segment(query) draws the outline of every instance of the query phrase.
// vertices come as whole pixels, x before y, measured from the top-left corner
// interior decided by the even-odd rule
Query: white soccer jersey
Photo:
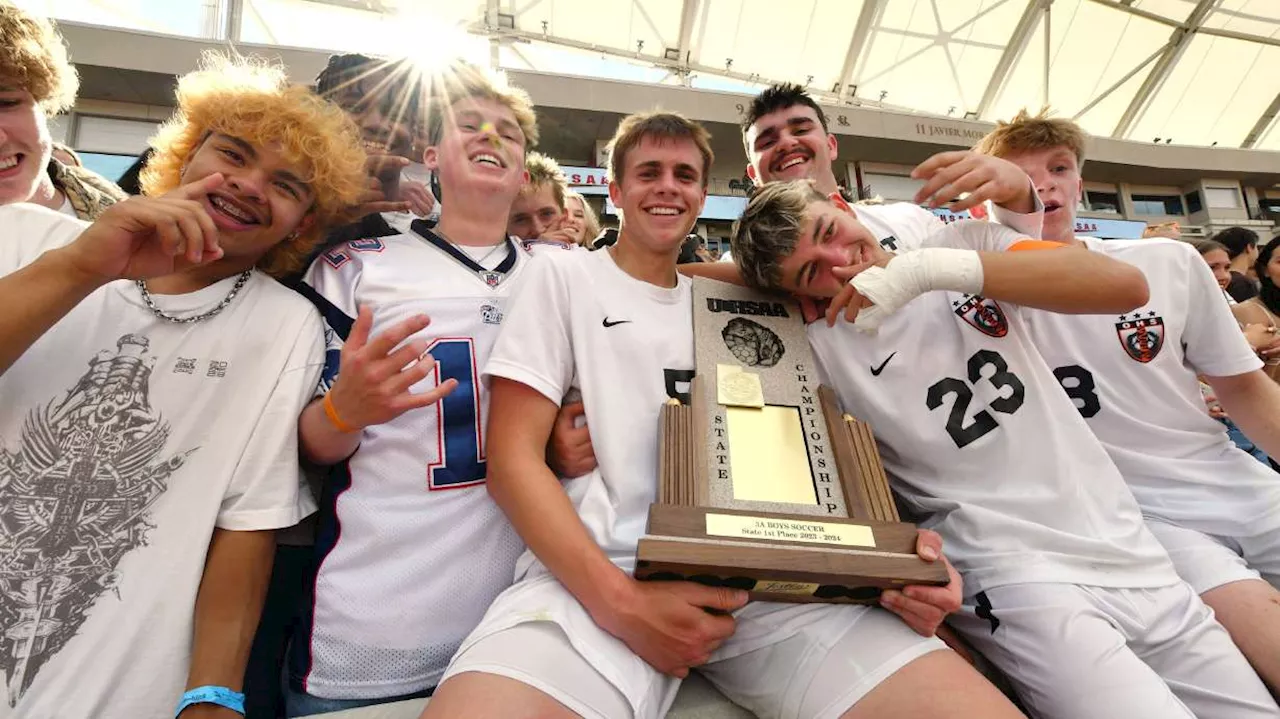
[[[1062,315],[1034,310],[1025,314],[1037,345],[1059,381],[1126,478],[1145,515],[1215,535],[1244,536],[1275,528],[1276,509],[1280,506],[1280,481],[1275,472],[1232,444],[1223,426],[1208,416],[1195,375],[1230,376],[1258,370],[1263,366],[1245,340],[1206,264],[1189,244],[1167,240],[1106,241],[1083,239],[1089,249],[1135,265],[1148,276],[1150,302],[1125,315]]]
[[[0,377],[0,719],[170,717],[187,681],[197,594],[214,528],[236,531],[270,530],[293,525],[315,508],[308,493],[302,493],[297,441],[297,418],[312,396],[323,365],[323,331],[320,317],[306,301],[256,270],[219,314],[187,325],[156,318],[133,281],[114,281],[94,291],[46,332]],[[0,277],[79,236],[85,224],[45,208],[20,203],[0,208]],[[169,315],[192,316],[216,308],[239,281],[236,275],[191,293],[154,296],[153,302]]]
[[[941,229],[945,222],[938,216],[918,205],[907,202],[894,202],[883,204],[853,204],[853,209],[859,221],[875,236],[881,247],[890,252],[896,253],[918,248],[925,238]],[[986,203],[979,213],[984,217],[992,217],[996,221],[1028,237],[1039,238],[1043,225],[1043,207],[1037,196],[1035,211],[1025,214],[1018,213]]]
[[[665,289],[634,279],[617,267],[608,249],[591,252],[556,252],[537,257],[530,268],[484,374],[520,381],[558,404],[572,388],[581,390],[598,467],[588,475],[565,482],[565,489],[591,535],[617,566],[633,572],[637,544],[645,529],[649,506],[655,501],[658,481],[658,426],[661,407],[670,396],[687,399],[695,365],[690,281],[681,275],[675,288]],[[547,571],[530,550],[520,558],[517,578]],[[645,428],[643,441],[637,441],[637,428]]]
[[[367,698],[401,695],[434,686],[461,640],[472,630],[493,598],[510,584],[522,543],[486,490],[484,427],[487,419],[487,389],[478,381],[508,307],[507,300],[530,258],[512,241],[484,261],[498,272],[482,271],[471,256],[444,242],[417,220],[410,233],[348,242],[320,256],[307,273],[302,291],[317,303],[332,330],[326,381],[333,379],[341,345],[361,305],[373,310],[372,337],[420,312],[429,315],[432,323],[416,336],[427,339],[437,369],[412,389],[420,393],[451,377],[459,381],[454,391],[437,405],[410,411],[386,424],[365,428],[358,451],[335,469],[323,505],[317,544],[319,565],[312,611],[295,641],[290,674],[297,688],[324,698]]]
[[[844,321],[829,329],[823,321],[810,325],[809,336],[819,365],[847,411],[872,425],[895,490],[924,526],[942,533],[945,553],[964,575],[968,595],[1001,585],[1028,582],[1058,582],[1115,587],[1150,587],[1178,581],[1165,553],[1146,528],[1133,497],[1103,449],[1057,387],[1051,372],[1032,344],[1019,307],[954,292],[928,292],[903,306],[873,335],[863,334]],[[1023,236],[999,225],[963,220],[930,235],[922,245],[997,251],[1005,249]]]

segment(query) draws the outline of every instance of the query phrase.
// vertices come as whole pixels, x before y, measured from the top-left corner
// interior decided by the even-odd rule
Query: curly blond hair
[[[0,84],[11,84],[28,92],[50,117],[71,107],[74,103],[79,85],[78,73],[69,62],[64,42],[52,21],[26,13],[4,0],[0,0]]]
[[[202,60],[201,68],[178,79],[177,111],[150,142],[155,152],[139,179],[145,195],[158,196],[179,187],[185,163],[212,132],[233,136],[256,146],[279,145],[287,162],[305,167],[304,181],[312,187],[314,222],[306,231],[285,239],[266,253],[256,266],[277,278],[302,269],[307,257],[329,228],[344,221],[349,208],[357,203],[366,185],[365,154],[359,143],[359,130],[346,113],[302,86],[290,86],[282,70],[260,62],[209,55]]]

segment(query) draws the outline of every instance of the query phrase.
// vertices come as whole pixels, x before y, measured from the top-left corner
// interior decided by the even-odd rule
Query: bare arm
[[[1136,267],[1098,253],[1076,248],[979,253],[983,269],[983,295],[988,298],[1054,312],[1077,314],[1105,314],[1127,312],[1148,302],[1149,292],[1145,276]]]
[[[704,663],[734,628],[733,618],[706,613],[704,606],[730,612],[745,604],[746,593],[683,582],[638,582],[616,567],[591,537],[545,459],[545,450],[557,413],[557,405],[525,384],[492,376],[490,392],[488,476],[488,491],[535,555],[584,607],[600,627],[627,644],[634,652],[657,669],[675,676],[686,676],[689,667]]]
[[[732,284],[745,285],[740,271],[735,263],[727,262],[713,262],[711,263],[687,263],[676,266],[679,273],[691,277],[704,277]]]
[[[0,279],[0,305],[10,309],[0,315],[0,375],[4,372],[44,334],[92,292],[106,283],[106,278],[81,272],[70,259],[68,248],[48,251],[34,262]]]
[[[272,569],[275,544],[275,531],[235,531],[215,529],[210,544],[204,571],[196,601],[191,661],[186,685],[187,689],[208,685],[227,687],[237,691],[241,690],[247,660],[260,615]],[[213,705],[201,704],[190,707],[182,713],[181,719],[194,719],[198,717],[237,717],[236,712]]]
[[[1260,369],[1242,374],[1226,377],[1206,377],[1222,407],[1248,438],[1271,456],[1280,457],[1280,387]]]
[[[946,248],[926,248],[912,251],[880,263],[833,269],[834,276],[850,280],[832,300],[826,311],[827,322],[831,326],[842,313],[847,321],[864,323],[859,318],[875,317],[870,322],[876,323],[922,292],[941,290],[975,292],[974,283],[981,279],[980,293],[987,298],[1054,312],[1076,314],[1105,314],[1126,312],[1147,303],[1149,292],[1145,276],[1136,267],[1087,250],[1034,241],[1039,249],[1016,249],[999,252],[979,251],[975,253],[979,266],[957,274],[928,267],[942,257],[941,264],[973,265],[973,250]],[[884,274],[858,276],[875,265],[886,269]],[[874,295],[880,291],[888,300],[881,306],[867,294]],[[930,254],[929,261],[921,260],[925,253],[952,253],[945,256]],[[915,262],[912,266],[893,267],[895,262]],[[909,290],[902,290],[897,283],[910,283]],[[883,279],[895,272],[894,279]]]
[[[588,533],[555,475],[545,461],[545,451],[558,410],[557,405],[527,385],[494,376],[491,380],[488,437],[489,445],[487,486],[492,497],[503,510],[526,543],[544,564],[593,615],[603,606],[615,601],[631,580],[613,564]]]
[[[117,278],[145,278],[165,275],[190,266],[210,262],[221,257],[216,226],[198,203],[191,200],[223,182],[217,174],[178,188],[161,198],[132,198],[112,206],[71,244],[46,252],[29,265],[0,278],[0,301],[7,310],[0,318],[0,373],[4,372],[47,331],[97,288]]]

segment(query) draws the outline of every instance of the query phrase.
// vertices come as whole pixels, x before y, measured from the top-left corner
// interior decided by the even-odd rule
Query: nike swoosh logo
[[[622,320],[610,321],[607,317],[604,318],[602,323],[605,328],[609,328],[621,324],[626,323],[630,323],[630,320]]]
[[[871,374],[874,376],[879,376],[882,372],[885,367],[896,355],[896,351],[887,358],[877,367],[870,368]]]

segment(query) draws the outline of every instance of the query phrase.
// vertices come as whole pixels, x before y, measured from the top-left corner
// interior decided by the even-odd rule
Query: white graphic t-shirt
[[[170,717],[185,686],[191,649],[195,600],[214,527],[238,532],[290,527],[315,509],[302,484],[297,445],[297,417],[315,392],[324,360],[321,319],[305,300],[255,270],[232,302],[217,316],[187,325],[160,320],[145,305],[136,283],[118,280],[95,291],[35,343],[0,379],[0,717],[30,719]],[[78,236],[85,224],[42,207],[14,205],[0,207],[0,275],[11,273]],[[166,313],[183,316],[211,310],[230,292],[238,277],[231,277],[188,295],[156,295],[155,302]]]

